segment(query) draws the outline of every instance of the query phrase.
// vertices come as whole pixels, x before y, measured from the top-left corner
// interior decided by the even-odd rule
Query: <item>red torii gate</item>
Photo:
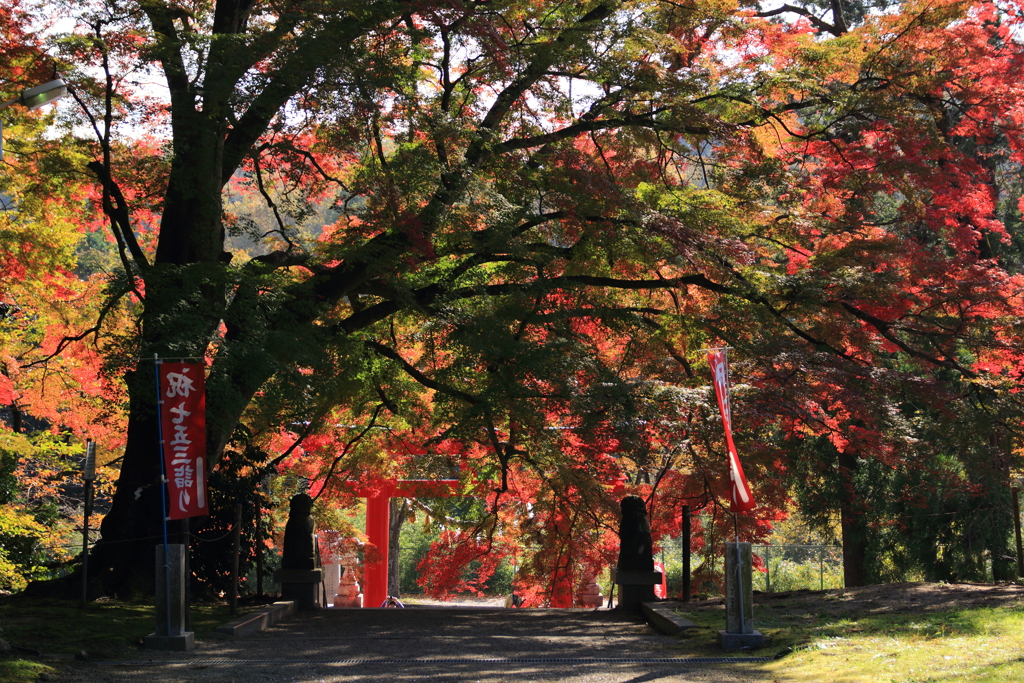
[[[459,484],[459,479],[415,480],[388,479],[381,482],[379,486],[356,488],[356,495],[366,499],[366,533],[368,542],[374,545],[378,551],[375,561],[364,561],[362,589],[364,608],[380,608],[388,596],[388,565],[390,534],[390,502],[392,498],[439,497],[449,497]],[[625,477],[620,475],[611,485],[614,494],[622,493]],[[560,591],[571,595],[571,589],[563,586]]]
[[[364,563],[363,580],[363,607],[377,608],[383,604],[388,595],[388,565],[390,529],[390,499],[397,497],[407,498],[424,497],[449,497],[460,482],[456,479],[426,480],[393,480],[385,480],[380,487],[359,489],[355,495],[366,498],[366,533],[369,542],[379,550],[376,561]]]

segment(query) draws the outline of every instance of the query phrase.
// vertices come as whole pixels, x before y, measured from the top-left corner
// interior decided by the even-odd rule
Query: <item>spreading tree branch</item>
[[[841,10],[837,13],[835,9],[838,4],[837,0],[832,0],[831,4],[833,8],[833,16],[834,24],[830,24],[822,19],[806,8],[792,5],[787,3],[775,9],[771,10],[758,12],[755,16],[765,18],[776,16],[787,13],[794,13],[807,18],[812,25],[837,37],[844,35],[848,30],[844,21]]]
[[[396,361],[408,375],[427,388],[458,398],[472,405],[478,405],[482,403],[481,399],[468,393],[437,381],[429,377],[409,363],[398,353],[392,349],[378,342],[367,340],[363,342],[367,348],[384,357]]]
[[[920,359],[936,366],[943,367],[954,370],[968,378],[976,378],[977,374],[953,360],[947,359],[941,359],[912,347],[897,336],[892,332],[893,324],[868,313],[847,302],[839,302],[842,307],[857,318],[871,325],[885,339],[898,347],[912,357]]]
[[[384,406],[379,404],[374,409],[369,422],[350,439],[345,444],[341,452],[333,459],[327,474],[323,477],[324,485],[313,501],[318,499],[327,489],[327,483],[331,480],[338,465],[347,455],[353,446],[364,438],[367,433],[376,426],[376,422]]]
[[[93,172],[104,188],[103,209],[109,218],[116,237],[119,243],[123,243],[130,253],[134,262],[140,269],[144,270],[150,265],[137,240],[131,225],[129,209],[124,196],[119,186],[110,176],[107,168],[101,161],[92,161],[87,164],[87,168]],[[127,269],[130,275],[131,270]]]

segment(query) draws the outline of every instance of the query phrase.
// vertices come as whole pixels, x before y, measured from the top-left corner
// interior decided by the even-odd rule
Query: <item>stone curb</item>
[[[214,631],[236,638],[245,638],[265,629],[294,614],[297,608],[293,601],[281,601],[242,616],[228,623],[217,627]]]
[[[673,603],[656,603],[646,602],[641,604],[641,609],[644,616],[653,627],[667,635],[676,635],[686,630],[696,628],[695,624],[675,612],[673,608]]]

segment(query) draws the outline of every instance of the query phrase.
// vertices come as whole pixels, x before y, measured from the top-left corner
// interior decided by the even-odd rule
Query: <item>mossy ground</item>
[[[0,637],[13,646],[34,650],[47,655],[73,656],[84,651],[90,659],[116,659],[129,654],[141,647],[141,638],[154,632],[155,620],[153,605],[115,602],[92,602],[82,609],[76,601],[25,598],[20,596],[2,596],[0,600]],[[41,658],[15,650],[6,657],[0,656],[0,682],[19,683],[39,680],[39,673],[53,673],[60,660]],[[192,628],[200,638],[210,633],[219,625],[231,620],[229,606],[218,604],[202,604],[192,606]]]

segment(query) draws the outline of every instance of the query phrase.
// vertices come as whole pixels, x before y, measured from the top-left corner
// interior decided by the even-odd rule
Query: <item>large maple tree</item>
[[[914,425],[925,405],[981,416],[974,424],[1018,429],[1019,278],[1001,265],[1000,244],[1010,238],[996,214],[1000,173],[1020,162],[1021,89],[1017,4],[908,1],[874,11],[840,2],[769,7],[723,2],[598,1],[581,3],[256,0],[40,3],[79,21],[54,49],[99,140],[90,166],[124,266],[121,291],[138,298],[137,323],[121,341],[130,417],[118,488],[95,555],[108,591],[148,586],[161,516],[151,357],[208,358],[208,462],[215,468],[266,426],[321,419],[340,404],[357,420],[414,413],[429,401],[429,446],[452,440],[483,453],[495,511],[524,471],[534,479],[517,489],[557,510],[588,490],[598,500],[623,469],[646,486],[651,473],[681,470],[675,500],[713,501],[724,493],[721,451],[698,349],[728,344],[737,363],[736,419],[752,480],[771,508],[783,503],[782,477],[791,439],[823,438],[846,457],[832,474],[810,468],[806,481],[855,469],[861,460],[912,468]],[[228,187],[264,197],[269,226],[239,212]],[[303,224],[327,197],[336,220],[315,236]],[[583,535],[569,518],[552,512],[549,538]],[[857,516],[849,504],[841,510],[852,539]],[[249,236],[247,250],[227,248],[230,235]]]

